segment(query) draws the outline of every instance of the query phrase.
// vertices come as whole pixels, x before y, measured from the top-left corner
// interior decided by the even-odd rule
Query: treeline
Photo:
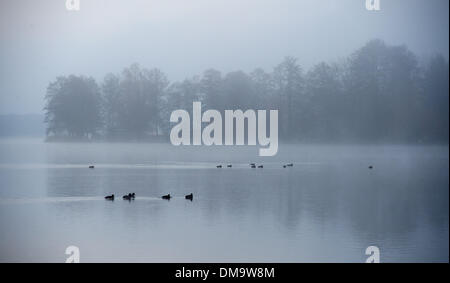
[[[171,127],[169,121],[170,113],[177,109],[192,110],[192,101],[202,101],[203,110],[214,109],[222,112],[226,109],[279,109],[279,135],[281,140],[309,142],[338,142],[342,141],[363,142],[449,142],[449,65],[443,55],[437,55],[422,63],[406,46],[390,46],[379,40],[372,40],[339,63],[320,63],[305,72],[296,58],[287,57],[269,73],[260,68],[248,73],[237,71],[225,74],[213,69],[206,70],[203,74],[183,81],[170,83],[166,75],[160,69],[145,69],[136,64],[124,69],[120,74],[108,74],[99,85],[93,78],[72,75],[58,78],[48,86],[46,98],[46,110],[47,136],[51,138],[89,139],[93,138],[116,139],[143,139],[167,137]]]

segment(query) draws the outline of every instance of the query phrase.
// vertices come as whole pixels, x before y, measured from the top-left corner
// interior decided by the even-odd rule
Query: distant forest
[[[236,71],[225,74],[213,69],[206,70],[203,74],[183,81],[170,83],[166,75],[159,69],[145,69],[135,63],[118,74],[107,74],[102,82],[96,82],[95,78],[75,75],[57,77],[47,88],[45,113],[48,140],[82,140],[91,139],[114,140],[162,140],[168,137],[171,127],[169,119],[172,110],[183,109],[192,112],[192,101],[202,101],[202,110],[215,109],[220,111],[242,109],[279,109],[279,139],[289,142],[399,142],[424,143],[449,143],[449,62],[439,53],[423,62],[405,46],[391,46],[380,40],[372,40],[338,63],[320,63],[304,72],[297,58],[287,57],[270,72],[258,68],[250,73]]]

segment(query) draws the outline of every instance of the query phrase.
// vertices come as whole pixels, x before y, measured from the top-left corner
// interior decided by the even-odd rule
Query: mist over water
[[[69,245],[80,248],[80,262],[366,262],[366,247],[379,247],[381,262],[449,262],[449,0],[380,0],[380,10],[367,9],[366,0],[80,0],[80,10],[67,8],[64,0],[1,0],[0,11],[0,262],[65,262]],[[121,198],[131,193],[137,196],[129,201]],[[263,121],[259,113],[273,113]],[[114,193],[114,201],[104,199]],[[184,196],[193,193],[192,201]],[[170,193],[169,200],[160,198]]]
[[[279,153],[273,158],[258,157],[254,147],[176,147],[166,144],[44,143],[38,140],[2,140],[0,148],[0,238],[0,261],[65,261],[65,247],[72,245],[79,246],[82,262],[108,261],[155,262],[199,262],[210,261],[257,262],[366,261],[365,249],[372,244],[380,248],[382,262],[448,261],[448,169],[448,146],[421,146],[381,145],[376,146],[280,145]],[[134,191],[137,197],[134,201],[124,201],[121,196]],[[116,196],[115,202],[105,201],[103,197],[113,192]],[[264,169],[250,169],[251,162],[264,165]],[[233,164],[232,168],[217,169],[216,164]],[[161,196],[168,193],[174,197],[169,201],[161,200]],[[285,162],[294,162],[294,168],[282,168]],[[195,195],[192,202],[183,198],[191,192]],[[89,164],[95,164],[95,169],[88,169]]]

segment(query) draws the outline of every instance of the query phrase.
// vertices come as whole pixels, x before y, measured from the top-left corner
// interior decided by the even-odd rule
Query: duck
[[[228,167],[226,168],[232,168],[232,165],[230,164],[226,166]]]
[[[256,165],[251,165],[251,168],[254,169],[256,168]]]
[[[108,200],[114,200],[114,194],[113,194],[109,196],[105,196],[105,199]]]
[[[256,166],[256,164],[254,163],[250,163],[250,166]]]
[[[171,197],[170,194],[169,194],[162,196],[162,199],[170,200]]]
[[[292,167],[293,167],[293,163],[290,163],[285,166]]]
[[[193,199],[193,193],[191,193],[187,195],[186,194],[185,199],[190,200],[192,201]]]
[[[286,168],[287,166],[288,165],[283,165],[283,168]]]
[[[367,168],[372,169],[373,169],[373,166],[371,165]]]
[[[134,193],[130,193],[128,195],[124,195],[123,198],[123,199],[127,200],[131,200],[135,198],[135,194]]]
[[[90,165],[89,168],[90,169],[94,169],[96,167],[94,165]]]
[[[259,165],[258,168],[263,168],[263,165]]]
[[[222,168],[222,165],[217,165],[216,168]]]

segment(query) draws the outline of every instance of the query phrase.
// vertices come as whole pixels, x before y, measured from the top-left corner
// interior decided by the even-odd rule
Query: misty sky
[[[47,85],[59,75],[80,74],[94,76],[99,83],[107,72],[117,73],[135,61],[148,68],[157,67],[162,69],[172,81],[202,73],[206,69],[212,67],[225,72],[241,69],[248,72],[259,66],[269,71],[287,55],[298,57],[301,65],[306,69],[320,61],[336,61],[346,56],[369,40],[375,38],[382,38],[389,44],[405,44],[419,56],[429,56],[439,52],[448,58],[449,48],[449,0],[381,0],[381,11],[374,12],[365,10],[365,0],[121,0],[81,0],[81,10],[77,12],[66,11],[65,0],[0,0],[0,114],[17,113],[42,113],[43,102]]]

